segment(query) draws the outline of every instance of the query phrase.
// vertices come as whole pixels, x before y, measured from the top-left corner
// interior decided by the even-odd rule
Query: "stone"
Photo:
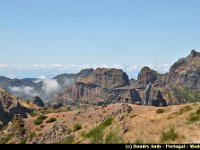
[[[42,143],[51,144],[62,141],[66,135],[66,131],[68,130],[67,126],[58,122],[55,122],[52,128],[44,133],[43,132],[43,136],[36,142],[38,143]],[[37,141],[34,138],[28,142],[31,143],[34,141]]]

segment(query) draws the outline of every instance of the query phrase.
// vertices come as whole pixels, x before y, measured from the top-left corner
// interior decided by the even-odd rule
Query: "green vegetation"
[[[36,117],[38,114],[37,113],[33,111],[34,112],[32,112],[28,114],[32,117]]]
[[[121,137],[117,135],[117,133],[110,131],[112,132],[109,132],[105,139],[105,142],[103,143],[108,144],[115,144],[122,143],[122,141]]]
[[[36,125],[40,125],[44,122],[43,121],[39,119],[38,121],[38,119],[34,121],[34,124]]]
[[[29,138],[32,140],[36,135],[36,133],[34,132],[30,132],[29,134]]]
[[[28,139],[27,137],[24,137],[20,142],[19,144],[26,144],[26,143]]]
[[[64,107],[60,107],[62,108],[52,109],[54,108],[50,108],[46,109],[48,108],[43,108],[36,110],[32,111],[34,112],[29,113],[30,115],[30,116],[34,117],[38,116],[42,114],[44,115],[52,113],[57,113],[69,111],[69,109]]]
[[[187,119],[189,121],[186,123],[190,123],[189,124],[200,120],[200,108],[198,109],[197,109],[195,113],[191,113]]]
[[[74,136],[70,136],[66,138],[65,138],[61,141],[55,144],[73,144],[74,142]]]
[[[47,123],[52,123],[56,121],[56,118],[52,118],[54,117],[50,118],[50,119],[45,122]]]
[[[41,125],[43,123],[43,119],[44,121],[47,117],[48,116],[41,115],[38,117],[37,118],[34,122],[35,125]]]
[[[49,117],[42,115],[41,115],[36,119],[40,120],[44,120]]]
[[[173,127],[171,127],[168,131],[164,132],[162,132],[161,138],[161,142],[174,141],[178,138],[178,135],[175,131]]]
[[[173,87],[172,89],[174,92],[174,94],[177,99],[180,103],[193,102],[195,102],[200,101],[200,96],[198,92],[191,90],[185,87],[177,86]]]
[[[74,127],[74,131],[77,131],[81,129],[82,128],[81,124],[75,124]]]
[[[101,124],[106,127],[107,127],[111,125],[113,121],[113,118],[108,118]]]
[[[180,110],[176,112],[169,115],[168,118],[169,119],[171,119],[177,117],[178,115],[182,115],[182,114],[191,110],[192,110],[192,107],[190,106],[187,106],[180,108]]]
[[[107,118],[106,120],[93,129],[87,134],[86,133],[86,137],[90,138],[92,143],[95,144],[100,144],[105,143],[104,138],[104,129],[111,125],[112,124],[113,118]],[[108,135],[107,139],[106,137],[108,143],[109,140],[112,140],[113,137],[114,139],[113,134],[110,134],[110,136]]]
[[[6,144],[11,138],[12,136],[13,135],[10,134],[6,135],[6,136],[1,138],[0,140],[0,144]]]
[[[135,144],[143,144],[144,143],[143,140],[139,139],[138,138],[135,142]]]
[[[186,106],[182,108],[177,112],[176,111],[176,115],[180,115],[188,111],[192,110],[192,107],[190,106]]]

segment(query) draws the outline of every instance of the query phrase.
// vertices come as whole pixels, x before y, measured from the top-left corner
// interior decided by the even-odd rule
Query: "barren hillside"
[[[105,106],[82,108],[76,110],[53,113],[49,113],[42,115],[37,114],[37,116],[24,119],[21,119],[19,116],[14,118],[1,132],[1,142],[12,143],[200,143],[199,129],[200,119],[200,103],[195,103],[165,107],[141,106],[130,104],[116,103],[118,104],[112,104]],[[36,120],[40,120],[38,117],[43,120],[36,125]],[[24,132],[18,133],[20,130]],[[15,130],[19,131],[15,132]]]

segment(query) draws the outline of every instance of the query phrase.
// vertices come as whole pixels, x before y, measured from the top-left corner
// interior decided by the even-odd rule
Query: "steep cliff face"
[[[77,81],[80,83],[91,84],[92,84],[102,88],[114,88],[122,86],[126,86],[129,85],[129,79],[127,74],[120,69],[114,69],[102,68],[98,68],[87,78],[83,78]]]
[[[183,86],[188,88],[192,90],[200,90],[200,53],[195,51],[196,50],[192,50],[190,55],[185,58],[183,58],[179,59],[176,63],[171,66],[169,74],[167,81],[171,86]]]
[[[30,104],[24,102],[17,97],[13,96],[9,93],[1,89],[0,90],[0,122],[4,123],[3,124],[2,126],[5,125],[12,119],[15,114],[20,114],[23,118],[27,117],[27,113],[33,112],[32,111],[33,109],[37,107],[33,105],[29,103]]]
[[[55,99],[62,100],[65,102],[72,103],[75,101],[86,103],[92,103],[94,104],[100,102],[110,103],[116,101],[117,97],[121,96],[123,100],[130,100],[128,101],[133,102],[140,101],[141,99],[139,94],[137,91],[130,88],[128,75],[125,73],[120,69],[119,69],[98,68],[91,74],[91,75],[85,78],[78,79],[74,85],[66,89],[58,95]]]
[[[145,105],[154,105],[158,106],[157,104],[153,103],[155,101],[156,93],[159,90],[161,90],[163,95],[164,96],[168,94],[167,92],[162,92],[167,88],[166,85],[166,80],[167,74],[160,74],[153,70],[148,67],[143,67],[138,75],[138,80],[137,85],[136,87],[141,90],[139,92],[142,98],[142,104]],[[160,99],[161,101],[163,100],[161,99]]]
[[[166,99],[167,103],[170,104],[181,104],[187,102],[192,102],[200,100],[200,97],[198,93],[197,93],[200,89],[200,53],[195,51],[196,50],[192,50],[189,56],[180,59],[175,63],[171,66],[169,73],[162,75],[151,69],[147,67],[144,67],[141,71],[138,76],[138,80],[137,87],[141,90],[140,94],[141,94],[143,98],[143,104],[147,104],[149,100],[152,106],[153,105],[153,101],[160,99],[160,101],[163,101],[163,105],[165,105],[164,100]],[[165,98],[161,98],[159,95],[160,98],[155,98],[155,97],[160,94],[161,95]],[[157,91],[160,91],[158,95]]]
[[[163,81],[164,75],[159,74],[155,71],[151,69],[148,67],[143,67],[138,75],[138,78],[137,87],[141,89],[145,89],[146,88],[148,84],[154,84],[154,83],[162,85],[163,83],[164,85],[164,79]]]

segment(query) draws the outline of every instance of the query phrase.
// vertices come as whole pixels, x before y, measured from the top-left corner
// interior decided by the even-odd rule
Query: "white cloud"
[[[127,72],[139,71],[145,66],[147,66],[152,69],[156,71],[161,72],[161,73],[169,71],[169,69],[171,65],[169,64],[153,64],[141,65],[135,64],[133,65],[132,65],[126,69],[125,70],[129,71]]]
[[[57,81],[56,79],[49,79],[47,78],[43,80],[42,90],[44,91],[47,96],[51,96],[58,92],[61,88],[61,87]]]
[[[150,68],[162,73],[167,72],[168,72],[171,65],[169,64],[152,64],[150,65],[146,65],[150,67]]]
[[[18,87],[16,86],[12,86],[14,87],[9,87],[9,89],[11,92],[23,94],[30,96],[33,96],[31,97],[36,96],[38,95],[38,94],[33,87],[27,86],[22,86]]]
[[[150,68],[162,73],[168,72],[171,65],[169,64],[145,64],[147,65],[140,64],[126,65],[126,66],[118,64],[114,65],[108,65],[104,64],[100,65],[95,65],[97,64],[92,65],[82,64],[84,65],[70,64],[32,64],[34,65],[26,64],[22,65],[18,64],[19,65],[15,64],[10,65],[8,64],[0,64],[0,70],[1,72],[1,68],[5,73],[5,70],[10,71],[39,71],[37,72],[46,71],[54,71],[70,73],[74,73],[78,72],[83,69],[89,68],[93,68],[95,69],[99,67],[103,68],[115,68],[122,69],[126,72],[139,72],[142,67],[147,66],[151,67]],[[36,83],[41,81],[45,79],[47,77],[43,76],[36,81],[34,82]]]
[[[135,64],[133,65],[132,65],[126,69],[130,72],[135,71],[139,69],[140,68],[142,67],[136,64]]]
[[[0,64],[0,69],[10,68],[8,67],[11,65],[5,64]]]
[[[15,86],[11,87],[10,85],[9,89],[11,92],[21,95],[33,97],[35,96],[39,96],[43,98],[55,95],[55,94],[61,90],[61,86],[59,84],[56,79],[52,79],[46,78],[44,79],[40,79],[42,82],[42,87],[41,89],[44,93],[44,95],[40,93],[37,92],[34,88],[35,87],[27,86]]]
[[[113,65],[112,68],[122,69],[125,68],[121,65]]]

